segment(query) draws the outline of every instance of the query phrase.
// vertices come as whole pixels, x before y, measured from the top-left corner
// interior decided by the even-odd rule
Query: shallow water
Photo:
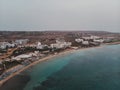
[[[120,45],[114,45],[110,46],[104,46],[99,48],[95,48],[78,51],[75,52],[61,57],[57,57],[53,59],[40,63],[30,68],[24,72],[19,75],[20,76],[25,76],[29,77],[29,80],[27,77],[24,84],[23,81],[25,81],[21,77],[17,77],[15,80],[11,81],[13,80],[8,81],[0,90],[120,90]],[[18,88],[21,87],[21,89],[17,89],[13,87],[16,87],[16,86],[11,83],[14,81],[15,84],[16,82]],[[10,84],[9,86],[7,85]]]

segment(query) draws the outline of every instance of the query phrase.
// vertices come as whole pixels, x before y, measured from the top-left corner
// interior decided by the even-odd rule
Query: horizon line
[[[0,30],[0,32],[46,32],[44,31],[49,32],[80,32],[78,31],[85,32],[107,32],[116,33],[120,33],[120,32],[116,31],[112,31],[98,30],[99,31],[95,30]]]

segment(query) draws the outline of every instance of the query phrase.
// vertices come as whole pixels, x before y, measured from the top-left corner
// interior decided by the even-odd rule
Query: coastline
[[[49,55],[43,58],[39,59],[39,60],[34,62],[27,66],[26,66],[20,70],[19,70],[16,72],[10,75],[4,79],[0,81],[0,88],[4,83],[5,85],[5,81],[6,82],[13,77],[24,71],[32,66],[33,66],[44,61],[46,61],[56,57],[65,55],[71,53],[75,52],[76,51],[84,50],[94,48],[99,48],[103,46],[102,45],[95,47],[82,48],[75,50],[76,49],[66,50],[54,55]],[[117,43],[111,43],[109,44],[103,44],[106,45],[114,45]],[[119,43],[120,45],[120,42]]]
[[[108,43],[105,43],[105,45],[116,45],[120,44],[120,41],[116,42]]]
[[[43,58],[39,59],[39,60],[34,62],[27,66],[26,66],[20,70],[10,75],[4,79],[0,81],[0,87],[6,82],[13,77],[24,71],[32,66],[33,66],[44,61],[46,61],[55,57],[60,56],[71,53],[77,50],[67,50],[65,51],[64,51],[54,55],[49,55]]]

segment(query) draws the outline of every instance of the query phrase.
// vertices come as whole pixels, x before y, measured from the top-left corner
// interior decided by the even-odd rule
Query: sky
[[[120,0],[0,0],[0,30],[19,31],[34,31],[55,30],[63,30],[61,31],[68,30],[80,30],[82,31],[87,30],[103,31],[120,32]]]

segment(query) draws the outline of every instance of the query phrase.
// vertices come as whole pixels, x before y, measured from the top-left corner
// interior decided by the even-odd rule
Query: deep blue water
[[[24,73],[21,73],[21,75],[27,75],[31,78],[30,79],[24,86],[24,90],[120,90],[120,45],[112,45],[110,46],[105,46],[98,48],[87,49],[85,50],[80,50],[75,52],[61,57],[57,57],[51,60],[46,61],[38,64],[25,71]],[[18,82],[18,87],[20,86],[19,79]],[[16,89],[12,88],[14,90],[18,90]],[[2,89],[5,90],[7,89]]]

